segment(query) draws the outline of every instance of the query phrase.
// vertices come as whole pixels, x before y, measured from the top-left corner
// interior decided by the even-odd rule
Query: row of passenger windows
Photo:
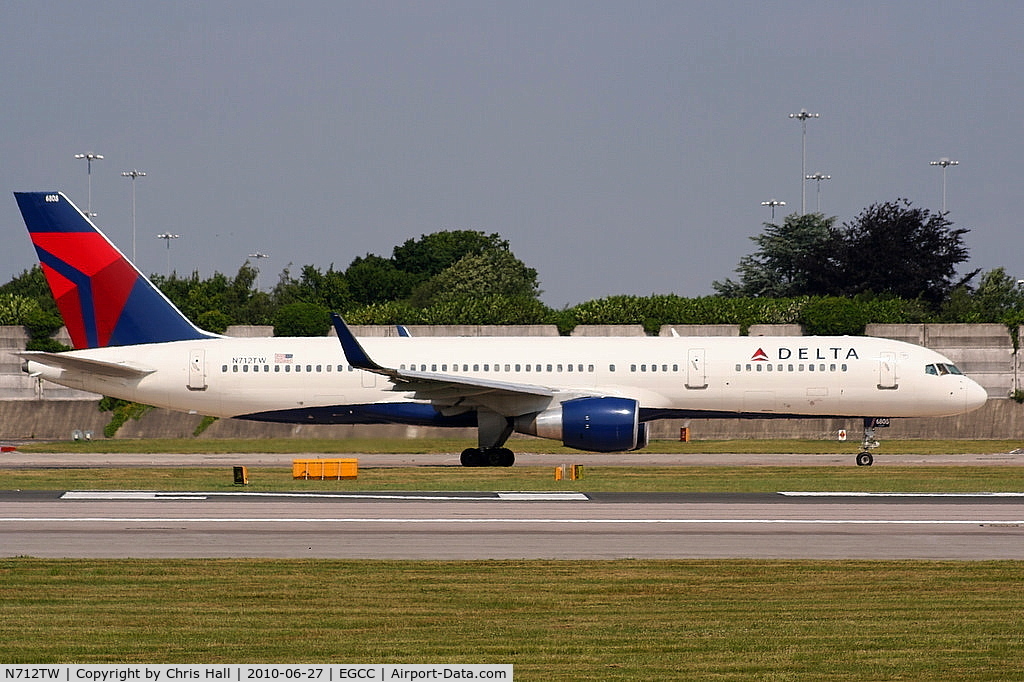
[[[341,372],[345,371],[346,365],[323,365],[319,364],[315,365],[308,364],[304,366],[299,364],[292,365],[286,364],[275,364],[272,371],[270,365],[250,365],[246,364],[240,365],[236,364],[231,366],[231,371],[236,372],[249,372],[251,367],[251,372],[284,372],[289,373],[293,371],[299,373],[304,371],[308,373],[317,372],[330,372],[334,371]],[[229,366],[225,364],[222,367],[222,372],[226,374],[229,370]],[[348,371],[355,371],[353,366],[347,366]]]
[[[451,372],[503,372],[574,372],[579,373],[595,371],[595,366],[591,364],[531,364],[491,363],[460,364],[456,363],[449,365],[445,363],[439,364],[423,364],[413,363],[408,366],[409,371],[449,372],[449,366]],[[403,363],[399,369],[404,370],[408,367]]]
[[[579,363],[555,363],[541,364],[505,363],[445,364],[414,364],[408,365],[409,371],[452,372],[524,372],[591,373],[595,372],[595,365]],[[222,372],[262,372],[309,373],[355,371],[351,365],[295,364],[262,364],[235,364],[230,366],[225,363],[222,367]],[[630,372],[679,372],[679,364],[630,364]],[[612,364],[608,367],[609,372],[616,372],[616,365]],[[399,370],[406,370],[407,365],[401,364]]]
[[[848,371],[848,365],[845,363],[839,364],[833,363],[829,364],[823,363],[818,364],[810,363],[785,364],[781,363],[774,365],[770,363],[758,362],[760,363],[747,363],[745,366],[739,363],[735,365],[735,372],[750,372],[755,371],[760,372],[764,371],[771,372],[775,371],[782,372],[835,372],[839,371],[844,372]]]

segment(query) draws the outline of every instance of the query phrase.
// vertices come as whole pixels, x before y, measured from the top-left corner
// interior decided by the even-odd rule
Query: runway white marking
[[[409,494],[307,493],[243,492],[209,492],[205,493],[142,491],[67,491],[60,498],[64,500],[116,500],[127,501],[205,500],[211,497],[256,497],[318,499],[351,499],[441,501],[588,501],[590,497],[578,492],[542,491],[535,492],[525,491],[514,491],[498,492],[485,496],[464,496]]]
[[[996,497],[1005,498],[1024,498],[1024,492],[986,492],[964,493],[944,493],[940,492],[930,493],[868,492],[808,492],[786,491],[777,493],[780,495],[794,497],[840,497],[903,498],[990,498]]]

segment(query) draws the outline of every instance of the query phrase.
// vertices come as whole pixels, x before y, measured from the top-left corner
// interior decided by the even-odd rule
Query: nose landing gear
[[[875,437],[875,429],[887,427],[890,425],[890,418],[864,418],[864,435],[861,447],[861,451],[856,457],[856,464],[859,466],[871,466],[873,463],[873,457],[870,451],[875,448],[879,447],[880,443]]]

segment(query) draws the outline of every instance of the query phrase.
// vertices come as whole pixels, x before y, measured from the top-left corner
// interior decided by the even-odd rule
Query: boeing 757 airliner
[[[504,445],[513,432],[557,440],[571,448],[600,452],[630,451],[646,446],[649,421],[671,418],[865,417],[865,438],[856,463],[871,465],[875,418],[949,416],[974,410],[986,402],[986,391],[938,352],[903,342],[871,337],[681,337],[369,338],[358,340],[340,317],[332,316],[337,338],[228,338],[198,329],[122,254],[62,192],[14,193],[75,350],[61,353],[23,351],[27,372],[65,386],[170,409],[220,417],[288,423],[355,424],[389,423],[478,428],[478,445],[461,453],[464,466],[511,466],[515,455]]]

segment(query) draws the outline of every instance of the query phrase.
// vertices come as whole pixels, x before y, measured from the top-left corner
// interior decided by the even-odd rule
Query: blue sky
[[[708,295],[713,280],[729,277],[771,214],[760,202],[774,198],[788,203],[776,216],[801,210],[801,128],[789,115],[804,109],[822,115],[807,122],[807,170],[833,176],[821,185],[821,210],[845,223],[872,204],[902,197],[923,208],[941,209],[941,171],[928,163],[946,156],[961,163],[947,170],[947,207],[956,226],[969,228],[970,268],[1005,267],[1012,276],[1024,277],[1019,255],[1024,241],[1016,204],[1024,173],[1020,40],[1024,4],[1011,2],[291,2],[13,2],[0,4],[0,49],[5,97],[0,112],[0,185],[8,192],[0,207],[8,247],[0,251],[0,282],[36,262],[11,191],[62,189],[84,209],[87,199],[86,163],[72,158],[83,151],[104,154],[92,167],[92,205],[97,222],[126,253],[131,251],[131,182],[120,173],[137,167],[148,175],[136,181],[138,262],[144,272],[165,272],[168,263],[161,232],[182,234],[171,246],[171,266],[181,272],[232,273],[256,250],[270,255],[259,263],[264,288],[289,264],[345,267],[356,255],[389,255],[394,245],[444,228],[498,232],[526,264],[538,270],[546,304],[559,307],[614,294]],[[815,184],[807,183],[807,209],[816,207]]]

